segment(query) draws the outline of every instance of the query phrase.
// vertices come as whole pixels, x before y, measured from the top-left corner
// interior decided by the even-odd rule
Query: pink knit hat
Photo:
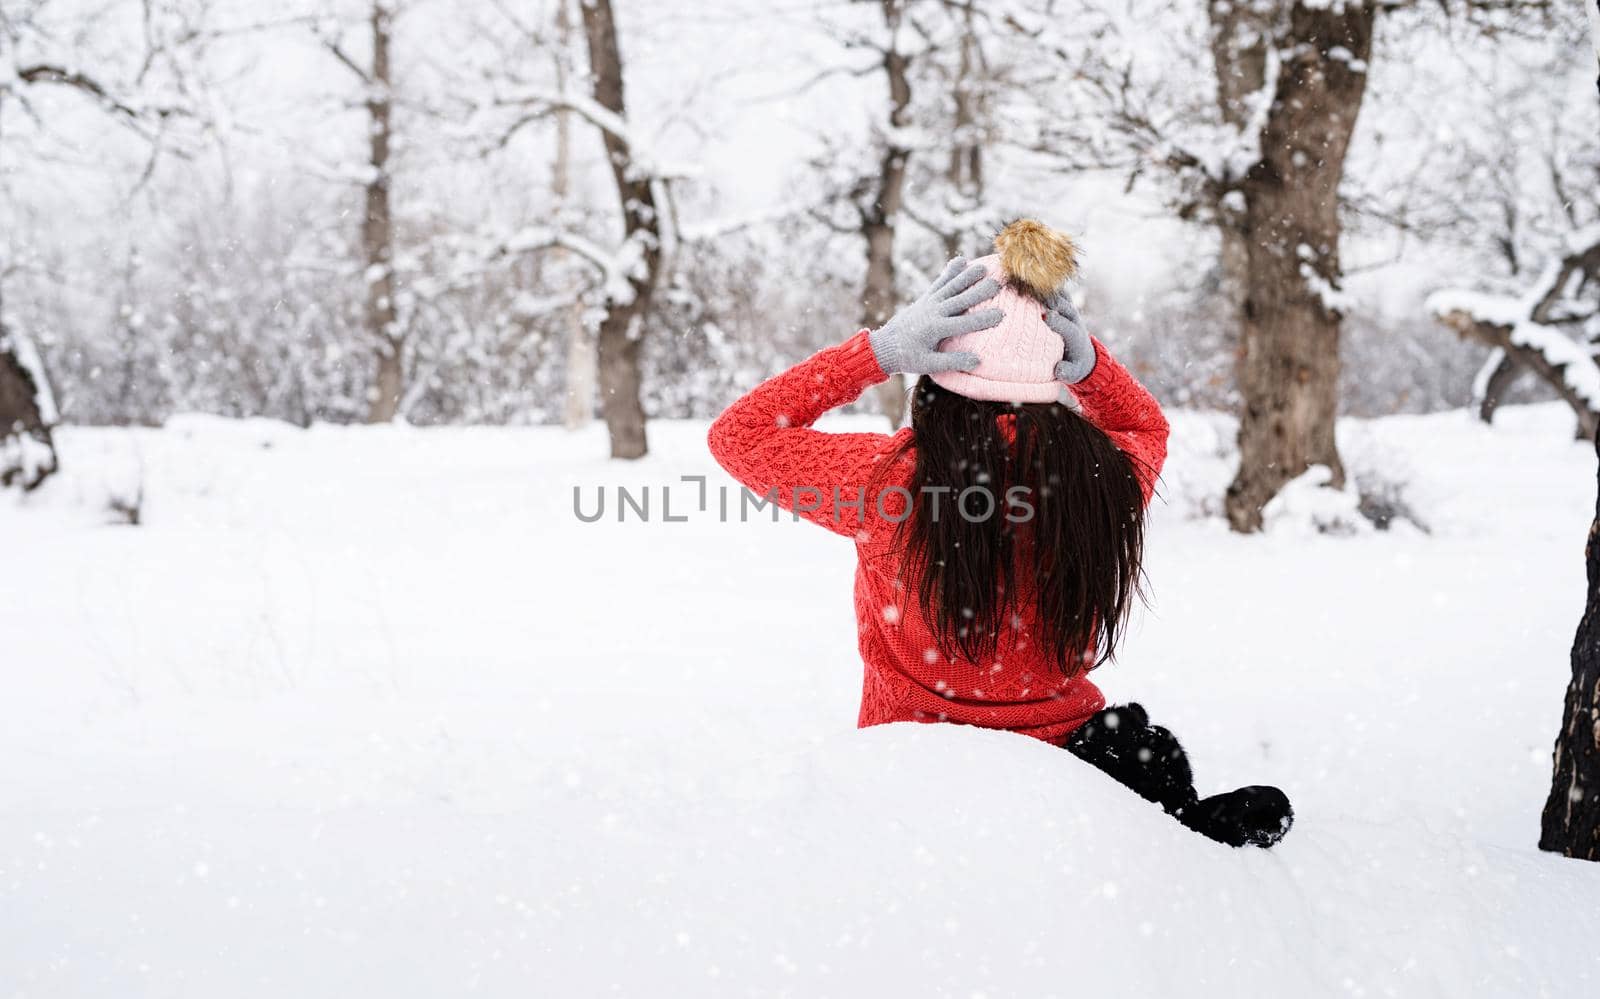
[[[967,351],[977,355],[980,363],[970,371],[939,372],[928,376],[941,386],[971,399],[1025,403],[1057,402],[1063,398],[1063,387],[1055,378],[1055,366],[1064,359],[1064,339],[1046,324],[1044,300],[1075,273],[1075,251],[1069,238],[1032,220],[1021,220],[1008,225],[994,240],[1000,252],[974,260],[1002,285],[998,294],[967,311],[1000,308],[1005,314],[998,326],[949,338],[938,345],[941,352]]]

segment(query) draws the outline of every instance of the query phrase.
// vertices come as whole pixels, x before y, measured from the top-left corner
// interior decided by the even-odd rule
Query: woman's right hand
[[[957,257],[949,262],[937,280],[920,298],[904,307],[868,338],[874,355],[884,373],[930,374],[947,371],[967,371],[977,366],[979,358],[971,352],[939,352],[937,347],[944,339],[997,326],[1005,313],[996,307],[965,316],[967,310],[997,294],[1001,287],[981,265],[968,266],[965,258]]]
[[[1056,379],[1070,385],[1079,383],[1091,375],[1096,363],[1095,348],[1089,335],[1083,328],[1078,310],[1067,294],[1059,291],[1047,300],[1045,318],[1047,324],[1064,342],[1064,358],[1057,365],[1054,372]]]

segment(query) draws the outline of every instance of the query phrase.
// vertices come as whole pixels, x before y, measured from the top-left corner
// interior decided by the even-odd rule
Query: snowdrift
[[[572,488],[667,486],[712,470],[699,423],[654,426],[652,459],[621,467],[605,461],[597,432],[296,428],[189,417],[159,431],[63,430],[63,474],[30,498],[0,501],[0,551],[28,568],[0,598],[5,696],[0,721],[0,984],[19,996],[799,995],[1576,996],[1600,995],[1600,869],[1534,850],[1573,625],[1582,607],[1582,545],[1593,505],[1594,466],[1559,407],[1530,407],[1487,429],[1456,413],[1340,425],[1352,473],[1392,484],[1420,523],[1329,534],[1293,503],[1265,537],[1231,536],[1209,506],[1227,479],[1229,427],[1221,417],[1175,413],[1174,449],[1149,541],[1154,601],[1099,682],[1113,700],[1139,699],[1189,746],[1201,794],[1252,781],[1282,785],[1296,802],[1297,827],[1275,851],[1234,851],[1199,838],[1059,749],[1020,736],[932,725],[853,730],[858,689],[847,544],[802,523],[579,523]],[[140,527],[107,510],[118,499],[140,503]]]

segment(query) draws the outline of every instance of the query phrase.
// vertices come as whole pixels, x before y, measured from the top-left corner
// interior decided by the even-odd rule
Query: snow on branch
[[[710,243],[727,236],[753,229],[784,222],[791,219],[806,216],[811,212],[825,206],[827,202],[823,199],[814,204],[810,203],[788,204],[776,209],[752,212],[680,225],[678,229],[678,237],[683,243],[698,244]]]
[[[34,403],[38,410],[40,421],[47,427],[52,427],[59,423],[59,413],[50,382],[47,377],[43,362],[33,342],[28,338],[17,333],[0,330],[0,351],[9,349],[21,369],[32,379],[34,387]]]
[[[1504,349],[1495,346],[1474,377],[1471,390],[1473,400],[1479,405],[1480,413],[1487,402],[1491,407],[1495,402],[1493,387],[1495,378],[1507,361],[1508,355]]]
[[[564,249],[593,264],[601,273],[604,292],[609,301],[621,305],[632,303],[636,293],[630,279],[638,277],[644,261],[643,247],[639,238],[629,238],[614,252],[576,233],[542,226],[533,226],[521,230],[506,239],[499,249],[499,255],[514,255],[559,248]]]
[[[1305,287],[1320,303],[1323,309],[1330,314],[1342,316],[1352,311],[1355,304],[1353,297],[1339,287],[1326,273],[1329,269],[1327,262],[1308,244],[1302,243],[1297,246],[1297,255],[1300,260],[1299,271]]]
[[[1471,322],[1510,327],[1525,319],[1530,309],[1524,297],[1486,293],[1468,289],[1448,288],[1432,293],[1425,301],[1425,309],[1435,317],[1442,320],[1451,315],[1462,314]]]
[[[1552,384],[1584,422],[1587,434],[1600,425],[1600,370],[1588,348],[1556,327],[1517,317],[1518,312],[1526,313],[1526,301],[1510,296],[1496,296],[1458,290],[1447,290],[1428,297],[1427,308],[1438,320],[1460,334],[1499,349]]]
[[[616,257],[598,244],[576,233],[542,226],[535,226],[520,230],[505,241],[501,251],[508,254],[518,254],[559,247],[566,249],[588,260],[603,270],[617,269],[618,262]]]
[[[1214,155],[1205,158],[1204,168],[1208,176],[1226,188],[1241,181],[1262,158],[1262,136],[1270,123],[1282,66],[1282,57],[1278,46],[1269,46],[1266,51],[1264,72],[1261,86],[1242,99],[1248,115],[1235,129],[1224,129],[1229,141],[1218,144]]]
[[[142,109],[126,101],[114,97],[108,89],[93,78],[79,71],[60,66],[45,64],[38,64],[16,69],[14,78],[28,84],[53,84],[76,90],[88,96],[107,110],[131,119],[141,118],[150,112],[162,117],[173,112],[171,108]]]
[[[60,418],[40,358],[29,339],[0,325],[0,489],[18,483],[25,492],[34,489],[58,469],[58,465],[50,429]]]
[[[551,91],[533,88],[523,88],[512,92],[499,94],[493,100],[494,106],[523,109],[532,113],[512,125],[507,136],[535,118],[559,111],[569,111],[617,139],[627,148],[630,176],[666,180],[693,178],[699,174],[699,169],[693,165],[672,163],[659,156],[651,144],[640,135],[625,118],[588,96],[567,91]]]
[[[1595,308],[1574,301],[1568,296],[1577,289],[1600,280],[1600,227],[1592,226],[1571,235],[1567,243],[1571,252],[1549,267],[1523,295],[1491,294],[1468,289],[1444,289],[1429,296],[1424,307],[1438,320],[1461,335],[1485,343],[1531,369],[1552,385],[1578,416],[1585,434],[1592,437],[1600,426],[1600,368],[1593,355],[1593,346],[1572,337],[1562,327],[1578,325],[1595,315]]]

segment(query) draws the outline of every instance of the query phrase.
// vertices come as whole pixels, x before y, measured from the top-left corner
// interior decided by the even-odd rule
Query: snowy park
[[[0,999],[730,997],[1594,999],[1600,978],[1600,0],[281,0],[0,0]]]
[[[1594,458],[1557,403],[1507,409],[1491,429],[1458,412],[1342,424],[1350,463],[1403,470],[1413,522],[1341,537],[1317,532],[1313,512],[1289,509],[1268,535],[1239,537],[1202,512],[1231,471],[1228,418],[1180,412],[1149,538],[1151,598],[1114,663],[1093,674],[1112,700],[1139,699],[1188,738],[1203,791],[1248,779],[1278,783],[1296,799],[1297,829],[1273,852],[1237,851],[1198,838],[1059,749],[1013,734],[916,723],[855,730],[861,675],[848,599],[853,546],[788,516],[724,523],[697,510],[691,475],[733,488],[705,453],[703,422],[657,424],[653,457],[625,467],[598,457],[603,435],[540,430],[296,427],[192,417],[153,431],[69,430],[61,440],[64,473],[0,515],[0,548],[37,570],[0,608],[6,652],[1,982],[18,995],[869,994],[974,995],[1585,995],[1600,986],[1600,868],[1534,849],[1571,634],[1583,604],[1581,542],[1594,509]],[[579,521],[572,491],[616,488],[670,490],[685,522]],[[108,523],[108,498],[144,482],[142,524]]]

